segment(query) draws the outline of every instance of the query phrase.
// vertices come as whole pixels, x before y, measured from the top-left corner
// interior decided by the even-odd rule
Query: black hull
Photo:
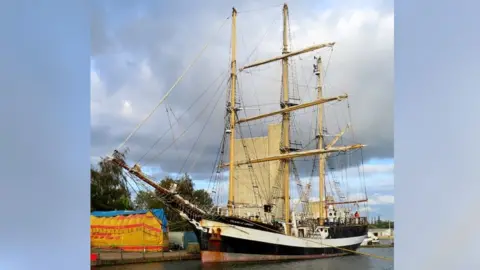
[[[331,227],[332,235],[326,240],[303,238],[305,245],[291,244],[287,241],[277,239],[288,237],[279,233],[271,233],[261,232],[266,236],[259,239],[246,239],[242,236],[247,234],[238,233],[238,236],[211,233],[211,229],[195,231],[199,240],[200,248],[202,255],[202,262],[207,263],[219,262],[264,261],[295,260],[325,258],[352,254],[347,250],[354,250],[358,249],[363,240],[367,236],[367,225],[352,225],[332,228]],[[333,239],[342,244],[329,247],[311,247],[321,241],[325,243]],[[257,228],[245,228],[236,224],[236,228],[248,230],[257,230]]]

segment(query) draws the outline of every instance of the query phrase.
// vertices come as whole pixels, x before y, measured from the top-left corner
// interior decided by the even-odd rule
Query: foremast
[[[290,187],[289,183],[290,177],[290,160],[283,160],[283,187],[284,209],[284,216],[286,228],[286,234],[290,236],[290,194],[289,196]],[[282,112],[282,136],[283,134],[282,142],[281,153],[286,154],[290,153],[290,111]],[[282,78],[283,100],[281,103],[281,108],[286,110],[289,106],[289,96],[288,65],[289,57],[282,58]],[[288,6],[284,3],[283,10],[283,49],[282,54],[285,55],[289,53],[288,48]]]
[[[230,100],[228,110],[230,114],[230,123],[229,131],[230,129],[229,158],[230,163],[229,170],[229,182],[228,201],[227,205],[228,209],[228,213],[230,216],[233,215],[234,200],[234,173],[235,165],[234,167],[235,153],[235,132],[237,111],[236,104],[236,84],[237,78],[236,55],[236,18],[237,12],[235,8],[232,9],[231,44],[231,66],[230,81],[231,85],[230,94]]]
[[[319,156],[319,204],[319,215],[320,225],[324,224],[326,208],[324,203],[326,202],[325,189],[325,154],[321,153]],[[324,140],[323,135],[323,123],[324,107],[323,103],[318,105],[317,128],[318,134],[317,149],[323,149]],[[323,95],[322,68],[322,64],[321,57],[317,57],[317,63],[314,70],[317,77],[317,98],[318,100],[322,99]]]

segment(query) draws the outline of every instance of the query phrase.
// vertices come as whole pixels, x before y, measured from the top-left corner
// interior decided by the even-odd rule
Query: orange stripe
[[[111,229],[120,228],[134,228],[143,226],[143,224],[133,224],[129,225],[119,225],[115,226],[109,225],[91,225],[91,228],[107,228]]]
[[[114,248],[110,246],[104,246],[106,247],[99,246],[95,246],[95,248],[98,248],[110,250],[116,249],[115,250],[121,249],[127,251],[141,251],[145,250],[150,251],[166,251],[170,250],[166,247],[162,246],[121,246]]]
[[[162,230],[158,228],[144,224],[133,224],[129,225],[119,225],[115,226],[109,225],[91,225],[91,228],[96,229],[94,228],[105,229],[123,229],[134,228],[143,227],[147,229],[159,232],[162,232]]]
[[[145,227],[146,228],[150,230],[157,231],[158,232],[162,232],[162,231],[161,227],[160,229],[149,225],[144,225]]]
[[[167,250],[167,248],[162,246],[122,246],[121,248],[124,250],[157,250]]]
[[[96,239],[100,239],[115,240],[119,240],[122,238],[119,236],[114,237],[112,236],[93,236],[90,238]]]

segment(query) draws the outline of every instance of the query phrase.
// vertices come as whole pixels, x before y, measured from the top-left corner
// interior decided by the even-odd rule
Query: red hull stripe
[[[346,254],[328,254],[306,255],[263,255],[251,254],[231,253],[208,251],[202,251],[201,254],[202,263],[207,263],[230,262],[241,262],[264,261],[275,261],[288,260],[311,259],[315,259],[342,256]]]

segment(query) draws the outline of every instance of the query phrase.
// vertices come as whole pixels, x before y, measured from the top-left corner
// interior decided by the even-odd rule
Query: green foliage
[[[126,185],[126,178],[121,168],[104,159],[102,159],[98,164],[97,168],[91,168],[91,211],[129,210],[134,209],[130,199],[130,193]]]
[[[164,209],[166,215],[169,223],[169,227],[171,231],[180,231],[191,230],[190,224],[183,220],[176,211],[166,206],[161,199],[161,195],[154,191],[139,191],[133,203],[127,185],[127,179],[122,168],[103,158],[98,164],[97,168],[91,167],[91,211],[129,210],[136,209]],[[195,190],[192,179],[186,174],[177,180],[167,177],[160,181],[160,186],[169,189],[173,184],[177,185],[176,192],[184,198],[202,208],[208,210],[213,206],[213,202],[208,193],[204,190]],[[122,153],[116,153],[116,157],[120,159],[124,159],[126,152]]]
[[[374,229],[388,229],[389,227],[389,225],[391,229],[394,229],[394,222],[392,221],[378,221],[374,224],[369,224],[369,228]],[[390,225],[389,224],[390,222]]]
[[[142,209],[155,209],[162,208],[164,207],[163,203],[159,200],[157,198],[153,192],[145,191],[141,191],[137,192],[136,197],[134,203],[135,209],[141,210]]]
[[[160,208],[164,209],[166,215],[169,222],[169,227],[170,231],[186,231],[191,230],[190,224],[180,217],[176,211],[166,206],[161,200],[161,195],[154,191],[140,191],[135,198],[135,209],[149,209]],[[186,174],[176,181],[170,177],[166,177],[160,181],[159,185],[165,188],[169,189],[173,184],[177,184],[176,191],[177,193],[187,200],[194,203],[201,208],[209,210],[213,206],[213,202],[209,194],[204,190],[195,190],[192,179]]]
[[[194,202],[199,205],[202,209],[210,210],[213,206],[213,201],[208,192],[202,189],[198,190],[196,190],[193,192]]]

